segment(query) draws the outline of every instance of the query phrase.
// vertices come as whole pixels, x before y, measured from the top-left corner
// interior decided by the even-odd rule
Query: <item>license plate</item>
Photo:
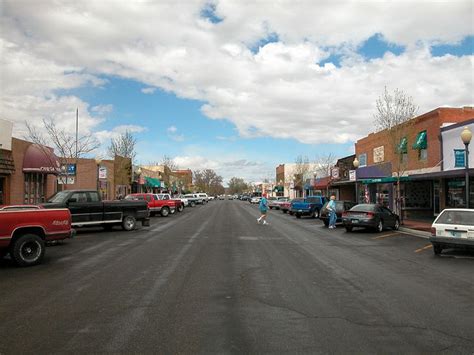
[[[452,231],[450,233],[452,237],[459,238],[463,235],[459,232],[453,231]]]
[[[350,221],[354,224],[360,223],[359,222],[359,220],[357,219],[353,219]]]
[[[302,210],[298,210],[298,212],[302,213],[303,211]]]

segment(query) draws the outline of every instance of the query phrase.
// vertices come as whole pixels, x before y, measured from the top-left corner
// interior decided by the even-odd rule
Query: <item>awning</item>
[[[398,153],[401,154],[406,154],[407,152],[407,144],[408,142],[407,137],[403,137],[400,142],[398,148]]]
[[[27,149],[23,161],[23,172],[35,172],[49,174],[49,173],[56,174],[60,173],[60,164],[57,157],[54,153],[52,148],[47,147],[36,144],[31,144]]]
[[[159,188],[161,187],[161,183],[159,179],[154,178],[150,177],[145,177],[145,185],[152,188]]]
[[[329,177],[320,178],[316,178],[314,181],[313,189],[326,189],[330,183],[331,181],[331,177],[327,176]]]
[[[385,163],[363,167],[358,168],[356,171],[356,175],[358,180],[365,179],[379,178],[386,177],[390,177],[392,174],[392,166],[390,162],[386,162],[388,163]]]
[[[426,131],[423,131],[419,132],[413,145],[413,149],[417,149],[418,150],[423,149],[427,149],[427,133]]]
[[[9,151],[4,150],[0,150],[0,174],[3,174],[10,175],[14,173],[15,169],[12,153]]]

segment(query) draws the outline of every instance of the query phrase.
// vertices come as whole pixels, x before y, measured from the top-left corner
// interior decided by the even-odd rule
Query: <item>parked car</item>
[[[474,209],[444,209],[438,216],[433,223],[431,229],[431,235],[430,240],[433,246],[434,254],[437,255],[441,254],[443,249],[452,248],[474,248]]]
[[[277,197],[276,197],[271,196],[267,198],[268,204],[269,209],[272,209],[276,207]]]
[[[210,199],[209,200],[209,196],[205,193],[198,193],[197,196],[201,199],[203,204],[208,203]]]
[[[256,196],[254,197],[253,197],[248,201],[252,204],[259,204],[261,200],[261,197]]]
[[[344,226],[348,232],[352,231],[354,227],[358,227],[374,229],[379,232],[381,232],[388,227],[398,231],[400,220],[398,215],[394,213],[389,209],[379,204],[358,204],[342,214],[342,221]]]
[[[48,241],[63,240],[74,236],[74,231],[71,226],[72,220],[70,211],[66,208],[58,209],[33,208],[29,205],[27,209],[9,209],[4,207],[0,212],[0,257],[10,254],[11,259],[19,266],[30,266],[40,264],[45,254],[45,243]]]
[[[183,202],[181,198],[174,198],[168,193],[160,193],[154,195],[160,200],[165,200],[163,201],[171,200],[175,202],[176,206],[176,207],[175,211],[180,212],[182,212],[184,209],[185,205],[184,200]]]
[[[287,197],[277,197],[277,199],[274,203],[274,207],[273,208],[277,210],[280,210],[280,208],[282,204],[283,203],[289,201],[289,198]]]
[[[189,203],[190,206],[193,207],[198,204],[202,204],[204,203],[202,198],[199,197],[198,194],[187,194],[183,196],[187,199],[188,199]]]
[[[172,200],[166,199],[160,199],[156,194],[148,193],[134,193],[132,194],[126,195],[125,200],[128,201],[146,201],[148,205],[150,211],[150,215],[154,216],[159,213],[161,216],[166,217],[170,214],[174,213],[176,209],[176,202]]]
[[[291,203],[291,207],[290,209],[297,218],[301,218],[303,216],[309,216],[313,218],[319,218],[320,211],[326,201],[326,198],[322,196],[308,196],[307,198],[301,199],[296,200]]]
[[[298,199],[293,199],[286,201],[281,202],[279,205],[280,205],[280,209],[282,212],[283,213],[288,213],[291,215],[293,215],[293,213],[291,210],[291,205],[292,203],[297,201],[301,201],[303,199],[296,198]]]
[[[189,205],[189,201],[188,199],[183,196],[185,195],[179,195],[174,198],[181,200],[183,202],[184,206],[184,207],[188,207]]]
[[[336,223],[342,223],[342,214],[347,211],[349,210],[357,204],[354,202],[349,201],[335,200],[336,208]],[[327,206],[329,202],[327,201],[322,208],[320,212],[320,217],[319,217],[327,228],[329,225],[329,211],[327,208]]]
[[[50,209],[63,208],[68,208],[72,216],[72,225],[77,227],[99,225],[109,228],[115,225],[121,225],[123,229],[129,231],[135,229],[137,221],[141,221],[142,226],[149,226],[150,222],[148,204],[144,201],[132,201],[128,200],[112,201],[102,201],[100,193],[94,190],[64,190],[58,192],[48,199],[46,203],[41,204],[42,207]]]

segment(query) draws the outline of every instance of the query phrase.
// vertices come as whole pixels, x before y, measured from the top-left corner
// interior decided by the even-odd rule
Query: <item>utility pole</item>
[[[76,163],[77,165],[78,155],[78,124],[79,126],[78,117],[78,108],[76,108],[76,143],[75,141],[76,148],[75,153]]]

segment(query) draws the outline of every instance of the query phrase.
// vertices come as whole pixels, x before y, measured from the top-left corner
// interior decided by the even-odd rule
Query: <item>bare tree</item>
[[[320,155],[316,156],[314,163],[315,170],[314,172],[317,177],[326,177],[330,175],[331,173],[331,169],[335,164],[337,160],[336,156],[331,153],[327,153],[329,154]]]
[[[38,145],[43,152],[45,156],[50,162],[52,166],[56,166],[56,161],[48,147],[52,145],[61,166],[61,175],[66,178],[62,186],[67,188],[68,177],[69,173],[67,167],[72,160],[77,164],[78,159],[96,150],[100,145],[99,141],[90,134],[87,134],[78,136],[76,146],[76,136],[65,131],[59,128],[52,119],[42,119],[43,126],[46,131],[46,136],[34,126],[27,122],[25,122],[28,131],[27,138],[32,142]]]
[[[229,182],[229,192],[232,194],[241,194],[248,189],[249,185],[242,178],[232,177]]]
[[[293,180],[295,185],[295,189],[298,188],[302,191],[303,191],[304,181],[305,177],[308,173],[310,170],[310,165],[308,157],[300,155],[296,157],[295,162],[295,167],[293,171],[294,177],[293,175]]]
[[[314,165],[315,169],[314,173],[315,173],[316,177],[326,177],[331,175],[331,170],[334,166],[337,160],[336,156],[331,153],[330,153],[322,155],[318,155],[315,159]],[[326,195],[329,195],[329,183],[326,188]]]
[[[175,162],[170,156],[166,155],[164,155],[161,160],[160,164],[158,165],[163,165],[168,166],[168,167],[171,171],[175,171],[178,170],[178,166]]]
[[[135,147],[136,143],[136,139],[130,131],[126,129],[126,131],[116,138],[112,138],[110,144],[108,148],[108,155],[113,158],[117,155],[131,159],[132,163],[135,161],[136,155]]]
[[[197,189],[201,192],[205,192],[212,195],[220,194],[224,189],[222,184],[223,178],[217,174],[214,170],[210,169],[205,169],[203,170],[198,170],[194,172],[194,184]]]
[[[395,89],[391,94],[385,86],[383,94],[376,100],[376,112],[374,115],[374,123],[377,131],[387,131],[388,147],[396,158],[391,162],[394,164],[393,169],[397,179],[397,187],[395,200],[396,202],[396,211],[402,218],[401,211],[400,180],[406,170],[407,164],[406,154],[407,136],[410,127],[413,123],[412,119],[417,114],[418,108],[413,102],[413,98],[401,90]]]

